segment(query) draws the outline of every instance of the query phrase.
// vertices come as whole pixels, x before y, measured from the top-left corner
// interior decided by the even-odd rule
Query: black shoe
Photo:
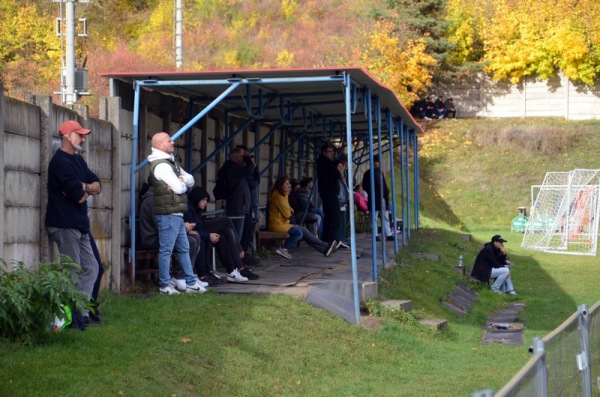
[[[385,238],[387,239],[385,240],[389,241],[393,241],[395,240],[394,236],[389,236]]]
[[[213,286],[221,284],[221,283],[220,279],[216,279],[208,276],[205,276],[200,278],[201,281],[208,283],[208,286]]]
[[[381,241],[381,236],[377,235],[376,237],[376,241]]]
[[[252,272],[252,270],[246,267],[239,269],[240,274],[244,277],[248,278],[248,280],[256,280],[260,277],[259,276]]]
[[[244,258],[242,258],[242,263],[243,261],[244,265],[253,266],[258,265],[260,262],[260,260],[248,254],[245,254]]]
[[[219,283],[224,283],[225,281],[224,279],[217,275],[212,271],[210,271],[207,276],[209,278],[213,280],[218,282]]]
[[[330,256],[332,252],[334,252],[336,245],[337,247],[338,242],[334,240],[328,245],[324,253],[325,258]]]
[[[84,316],[84,321],[85,319],[86,326],[101,326],[102,324],[102,320],[100,316],[98,315],[92,315],[88,316]]]

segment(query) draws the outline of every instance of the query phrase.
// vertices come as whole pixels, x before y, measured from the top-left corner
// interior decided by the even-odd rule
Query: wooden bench
[[[136,278],[141,276],[145,276],[151,279],[158,276],[158,251],[152,250],[140,250],[135,252],[135,261],[130,261],[129,274],[130,282],[133,286],[135,284],[133,266],[135,266],[135,274]]]
[[[259,253],[264,242],[278,242],[281,246],[283,242],[289,238],[289,233],[273,232],[265,230],[256,230],[256,249]]]

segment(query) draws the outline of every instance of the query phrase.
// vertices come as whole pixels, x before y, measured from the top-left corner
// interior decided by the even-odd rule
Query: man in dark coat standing
[[[372,191],[371,188],[371,170],[367,170],[363,175],[362,184],[364,190],[368,192],[368,208],[377,218],[382,210],[381,214],[382,218],[383,230],[385,237],[389,240],[393,240],[393,234],[390,226],[388,214],[389,198],[389,190],[385,179],[382,174],[380,167],[379,156],[373,156],[373,176],[374,186]]]
[[[507,241],[499,235],[494,235],[490,242],[486,243],[483,248],[476,257],[475,263],[471,273],[471,277],[487,284],[491,278],[496,280],[491,287],[492,291],[500,294],[505,293],[512,295],[517,295],[514,290],[509,267],[513,264],[509,261],[507,261],[507,257],[504,245]]]
[[[229,158],[218,172],[218,178],[224,178],[227,188],[227,194],[225,207],[225,211],[232,221],[238,239],[241,243],[246,216],[250,212],[251,204],[251,196],[248,178],[253,176],[255,167],[253,161],[246,161],[247,156],[244,153],[244,149],[240,148],[235,148],[230,153]]]
[[[89,169],[87,164],[80,154],[83,145],[90,130],[83,128],[76,120],[67,120],[58,128],[61,139],[61,145],[50,161],[48,169],[48,202],[45,223],[50,239],[55,242],[61,255],[69,256],[73,262],[81,266],[75,282],[75,288],[84,293],[90,299],[96,281],[99,267],[91,245],[90,222],[88,215],[87,200],[89,196],[99,194],[102,189],[99,177]],[[83,312],[83,317],[89,317],[89,312]],[[91,319],[87,318],[85,322],[89,323]]]
[[[336,166],[334,159],[334,146],[327,144],[321,148],[321,154],[317,160],[318,189],[322,204],[324,216],[323,225],[323,235],[321,239],[328,243],[334,242],[341,220],[340,207],[338,199],[339,191],[340,187],[339,182],[341,175]]]

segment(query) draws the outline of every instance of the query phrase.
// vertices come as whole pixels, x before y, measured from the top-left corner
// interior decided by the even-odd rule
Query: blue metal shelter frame
[[[398,251],[400,244],[405,245],[410,234],[411,216],[415,230],[419,227],[418,162],[418,133],[422,130],[391,90],[381,85],[362,68],[323,68],[319,69],[250,70],[201,72],[105,74],[111,81],[111,96],[131,97],[126,87],[133,87],[133,130],[130,174],[131,232],[130,260],[135,257],[136,241],[135,202],[136,174],[149,163],[145,159],[139,163],[140,111],[144,91],[151,91],[182,98],[189,102],[189,120],[171,137],[175,141],[194,129],[195,124],[215,109],[222,111],[226,119],[231,115],[247,119],[236,131],[229,131],[229,122],[225,122],[226,138],[194,168],[191,164],[191,152],[187,157],[190,173],[199,173],[213,157],[223,150],[227,151],[229,144],[242,132],[253,124],[269,126],[269,132],[261,139],[255,134],[255,145],[250,151],[257,153],[263,143],[277,131],[281,131],[281,152],[268,164],[259,171],[261,175],[278,162],[283,165],[285,158],[298,145],[296,160],[300,163],[302,154],[311,152],[318,157],[320,145],[336,140],[346,146],[348,158],[348,174],[354,179],[356,166],[369,162],[373,191],[373,156],[378,155],[383,160],[387,152],[391,174],[392,214],[394,221],[398,214],[397,192],[401,192],[400,213],[402,220],[402,241],[394,234],[394,250]],[[353,194],[349,194],[349,218],[351,234],[351,251],[355,323],[360,322],[355,236],[354,203]],[[372,233],[373,282],[378,278],[377,241]],[[400,188],[396,182],[393,152],[397,148],[399,152]],[[387,261],[385,254],[386,239],[381,240],[383,263]],[[377,219],[371,217],[372,231],[377,228]],[[412,168],[412,213],[411,208],[411,164]],[[411,147],[413,151],[412,164],[409,156]]]

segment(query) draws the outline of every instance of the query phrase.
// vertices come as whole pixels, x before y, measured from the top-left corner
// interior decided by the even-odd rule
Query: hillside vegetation
[[[506,79],[515,84],[530,76],[548,79],[559,71],[572,80],[592,87],[600,71],[600,3],[592,0],[560,0],[481,2],[463,0],[183,0],[183,70],[286,68],[307,68],[329,66],[361,66],[394,91],[407,107],[420,95],[425,95],[437,80],[458,80],[486,72],[495,79]],[[75,2],[76,18],[87,18],[88,36],[76,38],[76,66],[89,68],[89,90],[95,97],[108,95],[107,83],[99,73],[138,71],[174,71],[174,0],[91,0],[86,3]],[[66,44],[57,35],[56,18],[65,16],[63,3],[46,0],[1,0],[0,8],[0,75],[9,96],[20,98],[26,93],[49,94],[58,89]],[[88,97],[81,100],[95,110],[97,99]],[[76,33],[83,33],[82,23],[77,23]],[[59,33],[65,34],[63,22]]]
[[[368,304],[380,327],[373,329],[353,327],[335,315],[300,300],[283,296],[243,296],[211,294],[175,297],[123,295],[103,295],[101,301],[105,326],[81,332],[61,332],[44,346],[22,347],[0,342],[0,395],[51,395],[304,396],[449,396],[470,395],[474,391],[500,388],[531,358],[527,350],[534,336],[546,336],[584,303],[590,305],[600,300],[598,258],[546,254],[520,248],[520,233],[510,233],[510,222],[521,205],[529,206],[529,185],[541,183],[545,172],[598,167],[600,122],[568,122],[541,120],[446,120],[427,125],[421,140],[421,230],[412,230],[408,246],[401,249],[397,259],[398,265],[379,274],[380,298],[412,299],[413,314],[390,315],[373,301]],[[462,254],[469,268],[482,244],[498,232],[508,240],[506,246],[515,265],[512,272],[518,297],[500,296],[479,285],[468,282],[480,295],[467,317],[455,314],[440,304],[462,279],[452,266]],[[489,314],[516,299],[526,305],[521,317],[525,324],[524,346],[482,345],[483,326]],[[435,333],[417,324],[415,318],[444,318],[450,322],[445,332]],[[427,260],[415,253],[438,253],[440,261]],[[462,238],[465,233],[473,234],[473,242]]]

